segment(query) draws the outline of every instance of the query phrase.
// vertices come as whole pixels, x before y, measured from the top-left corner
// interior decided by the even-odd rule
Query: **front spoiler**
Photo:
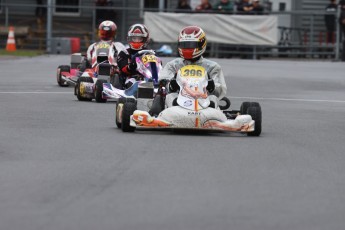
[[[128,90],[124,90],[118,89],[114,87],[109,83],[103,83],[103,87],[102,96],[104,99],[111,99],[128,98],[135,98],[134,96],[130,95],[128,95]]]
[[[239,132],[243,133],[254,132],[255,122],[250,115],[238,115],[235,119],[231,120],[227,119],[218,119],[214,117],[207,119],[198,115],[191,118],[190,116],[181,117],[178,119],[182,120],[185,119],[185,122],[170,122],[165,119],[161,116],[155,117],[150,116],[150,114],[144,111],[136,110],[131,116],[130,121],[130,125],[139,129],[153,129],[164,130],[168,129],[172,130],[176,129],[181,130],[190,130],[211,131],[234,132]]]
[[[78,77],[67,77],[63,75],[61,75],[61,78],[64,82],[64,84],[74,86],[77,84]]]

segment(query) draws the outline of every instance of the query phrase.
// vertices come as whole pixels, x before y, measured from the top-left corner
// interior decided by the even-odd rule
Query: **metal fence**
[[[341,36],[341,29],[338,22],[340,10],[334,14],[336,17],[336,28],[333,39],[330,41],[326,39],[326,29],[323,22],[323,18],[326,13],[325,11],[301,11],[279,12],[269,12],[269,14],[277,15],[279,19],[284,18],[283,22],[279,22],[279,43],[275,46],[240,45],[238,44],[231,45],[227,44],[210,43],[207,50],[206,55],[210,57],[230,58],[235,57],[255,59],[270,57],[309,58],[322,58],[334,60],[340,60],[343,53],[343,44]],[[92,6],[58,6],[59,9],[75,9],[82,13],[78,15],[69,15],[63,16],[53,15],[56,10],[57,6],[49,4],[50,0],[47,5],[25,4],[16,4],[2,3],[0,17],[0,34],[3,38],[1,40],[1,46],[4,47],[6,34],[4,28],[10,25],[28,27],[33,32],[27,37],[28,42],[23,42],[22,48],[37,49],[43,49],[50,53],[52,49],[52,39],[55,37],[81,37],[81,50],[86,50],[87,46],[97,39],[96,11],[105,8]],[[113,6],[105,9],[114,11],[119,13],[115,23],[119,26],[117,40],[126,43],[126,32],[128,27],[134,23],[143,23],[143,17],[142,16],[144,11],[158,11],[158,9],[144,9],[141,7],[129,7]],[[46,15],[41,21],[34,15],[38,7],[45,9]],[[20,13],[16,10],[19,6],[27,8],[27,13]],[[152,48],[158,48],[164,44],[153,42]],[[173,55],[176,55],[176,43],[169,44],[175,52]],[[176,9],[165,9],[164,12],[174,12]]]

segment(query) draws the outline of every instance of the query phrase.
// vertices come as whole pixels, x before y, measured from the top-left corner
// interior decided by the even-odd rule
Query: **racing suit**
[[[94,51],[96,50],[95,47],[99,42],[95,42],[89,46],[86,55],[87,53],[87,60],[91,65],[92,63],[92,58],[95,56]],[[118,53],[123,49],[125,49],[122,43],[118,42],[110,41],[105,41],[110,45],[114,47],[112,47],[115,51],[115,55],[117,56]],[[114,57],[114,60],[116,60],[116,58],[118,57]]]
[[[135,79],[130,79],[134,76],[139,75],[139,74],[140,73],[133,69],[132,70],[128,67],[132,64],[136,64],[134,63],[132,63],[132,57],[137,54],[140,50],[134,50],[130,48],[129,48],[125,50],[121,50],[121,52],[119,52],[117,62],[119,68],[121,72],[121,82],[124,88],[129,88],[133,83],[133,81],[131,81]]]
[[[86,53],[86,57],[81,64],[80,70],[80,74],[81,74],[88,68],[92,68],[92,59],[96,56],[94,52],[95,52],[96,48],[95,48],[99,42],[95,42],[89,46],[87,51]],[[114,56],[115,63],[117,58],[118,57],[116,57],[120,50],[125,49],[122,43],[111,41],[105,41],[112,46],[115,52],[115,58]]]
[[[200,57],[201,58],[194,62],[181,58],[177,58],[167,63],[159,75],[159,80],[170,80],[174,78],[177,73],[179,69],[186,65],[199,65],[205,68],[207,72],[209,77],[214,81],[215,87],[214,91],[210,95],[210,100],[215,102],[217,108],[220,100],[226,95],[227,91],[227,87],[225,81],[223,72],[219,64],[213,61]],[[175,98],[177,99],[178,93],[171,93],[166,96],[165,102],[167,107],[171,107]]]

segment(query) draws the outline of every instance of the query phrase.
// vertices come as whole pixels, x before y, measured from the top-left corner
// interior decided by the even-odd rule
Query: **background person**
[[[177,13],[190,12],[192,9],[187,0],[179,0],[178,5],[175,12]]]
[[[343,38],[345,38],[345,0],[341,0],[339,3],[339,4],[341,8],[341,14],[339,20],[340,25],[343,33]]]
[[[113,10],[108,8],[113,6],[113,1],[109,0],[96,0],[95,2],[95,6],[98,7],[102,7],[98,9],[96,9],[96,25],[97,25],[106,20],[115,21],[116,21],[116,12]]]
[[[129,29],[127,35],[127,40],[129,45],[128,49],[120,51],[118,55],[118,66],[121,72],[121,82],[124,88],[128,88],[134,83],[135,79],[132,78],[140,74],[137,71],[137,65],[135,61],[136,60],[132,60],[135,55],[140,51],[146,49],[150,41],[150,35],[148,30],[146,26],[142,24],[133,24]]]
[[[252,12],[253,6],[250,2],[249,0],[241,0],[237,5],[237,10],[238,14],[250,14],[251,10]]]
[[[339,40],[342,41],[342,47],[343,45],[342,54],[342,61],[345,61],[345,38],[344,40],[345,36],[345,0],[341,0],[339,3],[341,10],[341,14],[339,20],[340,25],[342,32],[342,38]]]
[[[104,42],[104,41],[114,46],[115,51],[116,47],[114,43],[114,39],[116,35],[117,31],[117,27],[115,23],[111,21],[107,20],[100,23],[98,30],[98,36],[100,41],[96,42],[92,44],[88,47],[86,55],[86,59],[81,63],[80,74],[84,72],[86,68],[90,68],[91,67],[92,59],[96,47],[99,42]]]
[[[337,11],[337,7],[336,0],[330,0],[330,4],[327,5],[325,10],[326,12],[327,13],[332,13],[334,14],[325,14],[325,15],[324,19],[327,32],[326,37],[327,44],[330,43],[334,43],[334,37],[336,26],[336,17],[335,12]]]
[[[216,4],[215,5],[213,9],[215,10],[213,11],[227,13],[232,13],[233,11],[233,3],[229,0],[222,0],[220,1]]]
[[[207,12],[212,11],[213,7],[212,6],[209,2],[208,0],[201,0],[201,4],[196,7],[195,10],[197,12]]]
[[[250,13],[255,15],[259,15],[264,13],[264,7],[260,4],[259,0],[253,0],[251,12],[250,10]]]
[[[37,8],[36,6],[35,15],[36,17],[42,20],[44,20],[46,16],[46,7],[43,6],[44,4],[43,0],[36,0]]]

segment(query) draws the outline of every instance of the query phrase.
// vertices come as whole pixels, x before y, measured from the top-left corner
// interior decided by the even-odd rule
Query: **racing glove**
[[[209,81],[208,79],[208,84],[206,88],[206,90],[210,93],[212,93],[215,89],[215,84],[213,80],[211,78]]]
[[[136,71],[137,67],[137,66],[136,62],[132,62],[128,64],[128,70],[133,73],[134,72]]]
[[[171,79],[171,80],[169,84],[169,92],[176,92],[181,89],[180,88],[180,87],[177,82],[175,78]]]

